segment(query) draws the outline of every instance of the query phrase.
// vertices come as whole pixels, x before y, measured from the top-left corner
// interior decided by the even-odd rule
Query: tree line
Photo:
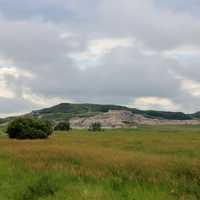
[[[54,125],[49,121],[36,118],[32,117],[21,117],[14,119],[11,123],[10,122],[6,131],[10,139],[45,139],[49,137],[53,132],[54,130],[57,131],[69,131],[71,130],[70,123],[69,121],[61,122],[57,123],[56,126],[52,126]],[[95,132],[97,131],[101,131],[102,129],[101,123],[97,122],[95,122],[90,125],[88,130],[91,131]]]

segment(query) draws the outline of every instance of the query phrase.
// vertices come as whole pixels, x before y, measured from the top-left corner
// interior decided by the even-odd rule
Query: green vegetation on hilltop
[[[32,112],[33,116],[39,116],[45,119],[56,120],[68,119],[75,116],[82,117],[86,117],[93,116],[97,114],[107,112],[110,110],[124,110],[129,111],[135,114],[140,114],[146,117],[151,118],[165,119],[174,120],[187,120],[196,118],[200,118],[197,115],[193,114],[194,115],[185,114],[181,112],[170,112],[158,111],[154,111],[148,110],[150,111],[144,111],[133,108],[129,108],[124,106],[113,105],[109,105],[89,104],[77,104],[63,103],[52,107]]]
[[[39,111],[38,112],[42,114],[47,113],[63,113],[78,114],[85,113],[102,112],[108,112],[110,110],[128,110],[128,108],[122,106],[108,105],[89,104],[77,104],[64,103],[57,105],[50,108],[43,109]]]
[[[172,120],[189,120],[193,119],[192,115],[185,114],[181,112],[172,112],[156,111],[150,110],[148,111],[143,111],[145,114],[153,118],[160,118]]]
[[[32,111],[31,113],[24,115],[27,116],[32,116],[40,118],[46,120],[55,121],[59,121],[68,120],[73,117],[88,117],[95,116],[95,115],[107,112],[111,110],[120,110],[129,111],[133,113],[134,114],[139,114],[144,116],[145,117],[155,119],[179,120],[183,120],[200,119],[200,115],[199,112],[191,114],[187,114],[180,112],[171,112],[161,111],[147,110],[145,111],[127,107],[123,106],[113,105],[89,104],[76,104],[66,103],[62,103],[52,107],[39,110]],[[7,125],[7,123],[15,119],[15,117],[7,117],[9,118],[0,119],[0,125]]]

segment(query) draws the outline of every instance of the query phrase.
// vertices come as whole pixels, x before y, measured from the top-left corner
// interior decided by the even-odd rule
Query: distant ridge
[[[68,120],[74,117],[91,117],[111,111],[128,111],[132,113],[133,114],[137,114],[149,119],[168,120],[200,120],[200,112],[198,112],[191,114],[186,114],[182,112],[159,111],[153,110],[141,110],[134,108],[130,108],[125,106],[115,105],[109,105],[85,103],[80,104],[68,103],[61,103],[59,104],[51,107],[38,110],[35,110],[30,113],[25,114],[25,116],[32,116],[40,118],[47,120],[56,121]],[[0,124],[5,124],[12,120],[12,119],[16,117],[12,116],[11,117],[5,118],[0,119]]]
[[[113,105],[90,104],[89,103],[81,104],[80,104],[62,103],[51,107],[39,110],[33,111],[32,114],[36,116],[39,116],[46,119],[55,119],[69,118],[77,116],[80,117],[93,116],[100,113],[105,113],[111,110],[120,110],[129,111],[133,113],[134,114],[139,114],[144,116],[148,118],[164,119],[173,120],[183,120],[200,119],[200,113],[188,114],[186,114],[182,112],[169,112],[163,111],[147,110],[145,111],[134,108],[130,108],[125,106]]]

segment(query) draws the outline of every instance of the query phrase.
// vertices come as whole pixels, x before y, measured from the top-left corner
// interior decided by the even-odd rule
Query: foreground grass
[[[10,140],[4,137],[0,138],[0,199],[5,200],[9,199],[14,200],[69,200],[82,200],[87,199],[108,200],[113,199],[118,200],[172,200],[179,199],[196,200],[200,198],[200,127],[196,126],[173,127],[143,127],[131,130],[110,130],[95,134],[89,133],[84,130],[71,131],[70,133],[60,133],[58,132],[47,140],[23,141]]]

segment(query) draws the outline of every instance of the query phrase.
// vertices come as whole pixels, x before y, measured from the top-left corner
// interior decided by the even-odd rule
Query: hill
[[[32,112],[25,115],[26,116],[32,116],[55,122],[66,120],[68,120],[72,118],[89,118],[97,116],[100,116],[111,111],[126,111],[131,113],[135,115],[140,115],[141,120],[142,119],[149,120],[149,122],[153,120],[172,120],[173,124],[179,121],[185,121],[185,124],[187,120],[199,120],[200,118],[200,112],[195,113],[191,114],[186,114],[182,112],[168,112],[164,111],[146,110],[141,110],[124,106],[116,105],[111,105],[91,104],[87,103],[83,104],[62,103],[51,107],[33,111]],[[0,119],[0,126],[6,126],[8,122],[12,120],[12,119],[16,117],[7,117],[9,118]]]
[[[144,116],[140,114],[135,114],[129,111],[119,110],[114,110],[116,111],[111,110],[111,111],[104,113],[98,114],[94,116],[88,117],[75,117],[70,119],[70,123],[72,128],[89,128],[91,124],[97,122],[101,123],[102,127],[105,128],[136,128],[138,124],[139,125],[200,125],[200,121],[199,119],[179,120],[166,119],[160,118],[161,119],[155,118],[149,118]]]
[[[200,115],[196,116],[195,114],[191,115],[189,114],[185,114],[181,112],[170,112],[160,111],[146,110],[148,111],[139,110],[135,108],[130,108],[125,106],[113,105],[88,104],[78,104],[62,103],[52,107],[34,111],[31,114],[34,116],[38,116],[45,119],[54,119],[52,120],[68,119],[74,117],[88,117],[96,115],[101,113],[105,113],[111,110],[115,111],[118,110],[128,111],[134,114],[139,114],[145,116],[143,117],[160,119],[175,120],[189,120],[193,119],[200,118]]]

